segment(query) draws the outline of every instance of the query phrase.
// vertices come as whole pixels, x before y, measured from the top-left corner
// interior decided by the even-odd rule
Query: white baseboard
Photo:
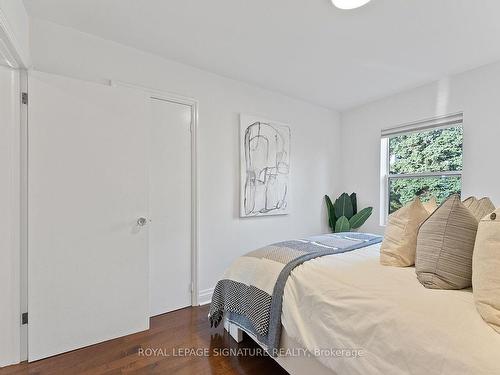
[[[210,288],[208,289],[202,290],[199,292],[198,299],[199,306],[209,304],[211,301],[214,288]]]

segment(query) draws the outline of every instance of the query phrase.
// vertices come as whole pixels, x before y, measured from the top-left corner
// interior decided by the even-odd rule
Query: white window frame
[[[438,129],[443,129],[463,126],[463,112],[456,113],[429,119],[405,124],[396,127],[383,129],[381,133],[380,172],[380,225],[385,227],[389,213],[389,189],[390,181],[395,179],[408,178],[443,177],[460,177],[462,182],[463,170],[457,171],[449,171],[427,172],[407,174],[390,174],[390,168],[389,139],[396,136],[413,133],[421,132]]]

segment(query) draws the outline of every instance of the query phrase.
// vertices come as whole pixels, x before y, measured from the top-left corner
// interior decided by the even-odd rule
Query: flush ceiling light
[[[372,0],[332,0],[333,5],[340,9],[353,9],[358,8],[366,4]]]

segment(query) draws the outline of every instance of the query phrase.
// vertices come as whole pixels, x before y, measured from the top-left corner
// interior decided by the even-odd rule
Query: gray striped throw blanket
[[[226,272],[223,278],[215,286],[209,313],[209,318],[211,325],[217,327],[225,314],[227,319],[253,335],[267,351],[271,355],[275,356],[278,350],[281,333],[281,320],[282,300],[285,284],[292,270],[306,261],[323,256],[347,252],[381,242],[383,237],[376,235],[352,232],[347,232],[315,236],[303,239],[287,241],[273,244],[251,252],[237,259]]]

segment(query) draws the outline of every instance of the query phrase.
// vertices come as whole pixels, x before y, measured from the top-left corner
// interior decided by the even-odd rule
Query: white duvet
[[[337,374],[345,375],[364,374],[423,374],[427,375],[442,374],[500,374],[500,335],[485,323],[476,310],[471,290],[451,291],[425,289],[417,280],[414,268],[400,268],[381,266],[379,262],[379,244],[347,253],[323,257],[309,261],[298,267],[291,273],[285,288],[282,315],[282,323],[289,336],[313,353],[319,349],[325,350],[329,355],[318,356],[318,360]],[[362,356],[357,358],[336,356],[332,349],[359,350]]]

